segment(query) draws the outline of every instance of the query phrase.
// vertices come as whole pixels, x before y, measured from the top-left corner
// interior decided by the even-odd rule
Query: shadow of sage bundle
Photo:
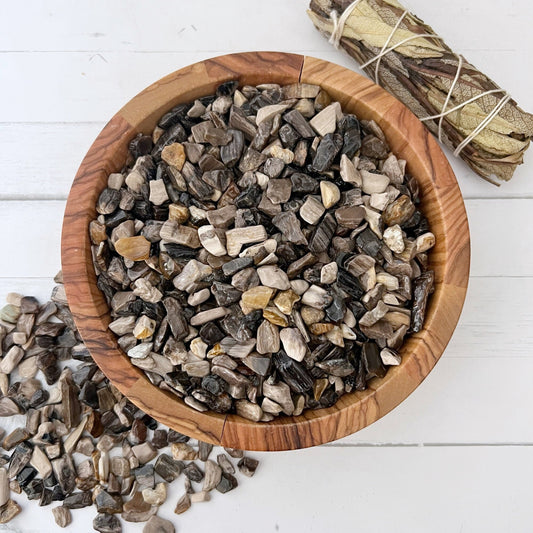
[[[367,74],[411,109],[442,142],[454,150],[454,155],[461,157],[479,175],[495,184],[500,180],[510,180],[517,166],[523,162],[523,155],[533,135],[533,116],[521,110],[508,93],[459,55],[453,52],[431,28],[395,0],[312,0],[308,14],[319,31],[329,38],[331,43],[342,48],[357,61]]]

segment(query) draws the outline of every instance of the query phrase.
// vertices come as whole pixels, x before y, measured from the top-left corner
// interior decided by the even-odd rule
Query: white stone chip
[[[336,262],[330,262],[322,267],[320,275],[320,283],[328,285],[334,283],[337,279],[338,270],[338,266]]]
[[[307,345],[299,330],[295,328],[283,328],[280,332],[280,339],[283,345],[283,347],[287,355],[300,363],[304,358],[307,352]]]
[[[402,230],[400,226],[396,224],[385,229],[383,233],[383,240],[386,245],[395,253],[401,253],[404,251],[405,247]]]
[[[206,225],[198,227],[198,235],[200,242],[205,249],[211,254],[218,257],[219,257],[227,254],[226,248],[223,243],[214,226],[210,225]]]

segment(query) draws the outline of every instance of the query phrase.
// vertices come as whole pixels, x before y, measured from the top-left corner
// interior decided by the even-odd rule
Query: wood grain
[[[455,328],[464,300],[468,278],[470,245],[466,212],[453,172],[439,147],[421,123],[397,100],[365,78],[340,66],[313,58],[274,52],[259,52],[223,56],[187,67],[156,82],[129,102],[109,123],[90,149],[76,177],[67,203],[62,240],[62,259],[67,293],[78,327],[94,358],[112,382],[138,406],[165,424],[191,436],[237,448],[263,450],[282,450],[308,447],[341,438],[370,424],[394,408],[422,382],[440,357]],[[423,195],[422,207],[437,238],[437,245],[431,256],[431,265],[436,273],[436,288],[429,307],[424,330],[407,341],[402,350],[403,364],[389,371],[385,379],[372,381],[366,391],[343,396],[334,407],[318,411],[309,411],[298,417],[284,417],[267,424],[254,423],[233,415],[226,416],[199,413],[150,384],[147,378],[134,368],[117,347],[116,341],[107,328],[109,317],[103,298],[96,287],[87,229],[98,193],[104,187],[107,173],[119,169],[124,159],[128,140],[138,131],[149,131],[162,113],[174,105],[212,92],[218,83],[237,77],[243,83],[303,81],[322,85],[349,112],[354,112],[362,118],[376,120],[384,130],[393,151],[408,161],[408,169],[419,181]]]

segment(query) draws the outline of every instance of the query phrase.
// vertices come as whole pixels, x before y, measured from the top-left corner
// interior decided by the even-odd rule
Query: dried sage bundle
[[[308,13],[318,30],[341,47],[360,64],[366,73],[411,109],[441,141],[455,151],[477,174],[493,183],[510,180],[517,166],[523,162],[523,156],[533,134],[533,116],[519,108],[516,102],[493,81],[463,58],[452,51],[432,29],[395,0],[360,0],[354,3],[347,0],[312,0]]]

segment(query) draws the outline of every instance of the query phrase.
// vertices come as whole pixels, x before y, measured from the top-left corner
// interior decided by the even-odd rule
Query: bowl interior
[[[281,450],[307,447],[337,439],[367,426],[395,407],[419,385],[439,359],[455,328],[465,297],[468,278],[470,250],[467,218],[459,188],[446,158],[427,130],[409,110],[385,91],[365,78],[340,66],[310,57],[273,52],[252,52],[218,57],[185,68],[158,81],[134,98],[114,116],[98,137],[80,166],[67,203],[62,234],[62,258],[65,286],[69,303],[81,335],[95,360],[113,384],[141,409],[168,426],[195,438],[236,448],[260,450]],[[144,374],[130,363],[128,357],[119,349],[115,336],[107,329],[110,319],[108,307],[96,284],[87,226],[95,216],[95,203],[111,172],[120,171],[126,158],[129,141],[139,132],[149,133],[164,113],[175,105],[213,93],[218,84],[236,78],[243,84],[307,82],[320,85],[349,112],[367,120],[373,119],[381,126],[394,153],[407,161],[407,171],[418,179],[422,198],[421,207],[438,242],[430,255],[430,266],[435,272],[435,291],[429,302],[424,329],[406,340],[401,350],[402,364],[389,370],[385,378],[371,380],[367,390],[344,395],[330,408],[305,412],[297,417],[281,417],[269,423],[254,423],[238,416],[197,412],[172,395],[152,385]]]

